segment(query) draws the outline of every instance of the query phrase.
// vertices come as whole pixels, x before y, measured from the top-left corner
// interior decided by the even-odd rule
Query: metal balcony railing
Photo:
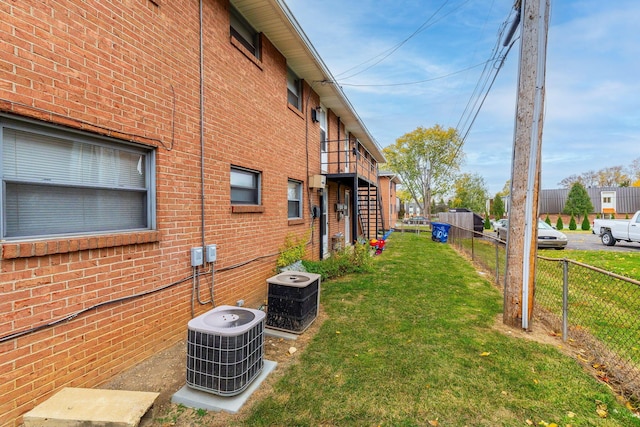
[[[321,152],[321,161],[323,173],[330,174],[345,174],[352,175],[356,174],[360,177],[368,181],[377,185],[377,163],[370,154],[360,145],[345,149],[345,141],[329,140],[323,144]]]

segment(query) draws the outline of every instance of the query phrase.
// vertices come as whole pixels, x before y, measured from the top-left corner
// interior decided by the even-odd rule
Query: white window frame
[[[232,205],[261,205],[261,172],[237,166],[231,166],[230,177],[230,197]]]
[[[34,120],[20,119],[8,116],[0,116],[0,175],[2,179],[0,194],[0,235],[2,239],[12,240],[70,235],[82,236],[118,232],[125,232],[155,229],[155,148],[76,130],[69,130]]]
[[[288,103],[296,108],[296,109],[301,110],[302,106],[302,101],[301,103],[302,95],[302,82],[300,78],[287,66],[287,99]]]
[[[289,179],[288,182],[287,201],[287,205],[288,219],[301,219],[303,216],[303,183],[297,180]],[[292,213],[292,207],[294,207],[295,213]],[[297,204],[297,209],[292,205]]]

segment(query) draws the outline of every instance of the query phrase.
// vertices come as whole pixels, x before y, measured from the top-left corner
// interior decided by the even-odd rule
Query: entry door
[[[345,193],[344,203],[346,204],[346,210],[344,215],[344,219],[345,229],[344,231],[345,245],[351,244],[352,240],[351,239],[351,222],[350,218],[351,206],[351,194],[349,190],[346,190]]]
[[[317,113],[319,122],[320,130],[320,142],[321,164],[321,170],[324,174],[328,172],[328,150],[329,152],[327,137],[327,114],[325,109],[321,107],[321,110]]]

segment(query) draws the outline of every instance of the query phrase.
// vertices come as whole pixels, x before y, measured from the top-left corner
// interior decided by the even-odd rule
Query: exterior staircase
[[[359,235],[364,237],[367,241],[375,238],[384,233],[385,228],[384,221],[384,217],[382,214],[382,202],[378,187],[373,185],[368,185],[364,186],[359,186],[357,191],[358,211]]]

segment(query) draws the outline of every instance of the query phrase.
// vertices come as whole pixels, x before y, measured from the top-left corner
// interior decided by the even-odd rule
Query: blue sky
[[[504,24],[513,14],[513,0],[324,0],[320,2],[305,0],[284,0],[380,146],[384,147],[419,126],[430,127],[436,124],[457,128],[465,136],[463,172],[476,173],[483,177],[491,194],[498,192],[510,178],[519,54],[519,39],[510,51],[472,126],[471,120],[489,83],[483,79],[483,63],[489,61]],[[628,167],[640,154],[640,2],[633,0],[604,1],[600,0],[551,0],[551,15],[548,40],[545,115],[542,156],[542,189],[557,188],[560,181],[570,175],[615,166]]]

